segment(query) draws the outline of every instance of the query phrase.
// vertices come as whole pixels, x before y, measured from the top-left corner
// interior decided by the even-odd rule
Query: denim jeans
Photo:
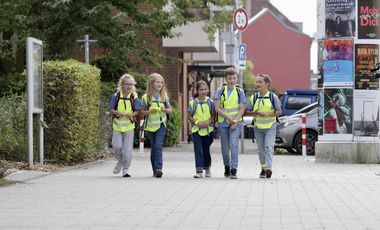
[[[203,136],[201,136],[196,132],[192,134],[193,138],[194,147],[195,161],[196,172],[203,172],[204,169],[209,169],[211,165],[211,162],[210,147],[213,142],[213,135],[212,131],[209,135]]]
[[[146,132],[149,137],[151,147],[151,151],[150,158],[153,172],[155,172],[158,170],[162,170],[163,164],[163,144],[165,136],[166,131],[166,127],[162,122],[161,125],[159,129],[155,132]]]
[[[128,170],[131,164],[132,159],[133,145],[134,133],[134,129],[131,130],[127,132],[123,132],[113,131],[112,140],[113,152],[114,156],[122,166],[122,168]]]
[[[242,126],[242,122],[238,122],[236,129],[232,129],[229,127],[219,127],[218,129],[220,134],[221,142],[221,148],[223,157],[223,161],[225,166],[230,166],[231,169],[237,169],[238,165],[239,142],[239,138],[241,131]],[[231,151],[231,156],[230,154]]]
[[[272,163],[274,152],[274,146],[276,137],[277,123],[273,124],[271,128],[267,129],[259,129],[255,127],[254,128],[255,136],[257,145],[258,153],[262,169],[268,169],[266,168],[272,169]]]

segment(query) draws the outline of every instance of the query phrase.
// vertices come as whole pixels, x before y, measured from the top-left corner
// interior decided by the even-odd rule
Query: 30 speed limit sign
[[[234,12],[233,19],[235,28],[240,31],[245,31],[248,25],[248,16],[246,10],[243,8],[237,8]]]

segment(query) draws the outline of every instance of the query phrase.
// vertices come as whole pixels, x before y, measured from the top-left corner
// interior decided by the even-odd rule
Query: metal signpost
[[[89,35],[85,35],[85,36],[84,40],[77,40],[77,42],[83,42],[85,47],[85,52],[84,57],[85,63],[87,63],[88,65],[89,61],[89,46],[91,42],[97,42],[97,40],[89,40]]]
[[[240,7],[238,7],[234,12],[233,16],[233,20],[235,28],[238,30],[237,34],[238,38],[238,43],[236,47],[238,48],[238,52],[237,50],[238,55],[239,75],[239,81],[242,87],[243,87],[243,74],[242,70],[245,70],[246,49],[246,44],[241,44],[241,32],[246,30],[246,29],[248,25],[248,15],[245,9]],[[241,131],[241,153],[244,153],[244,126]]]
[[[41,124],[43,121],[43,68],[42,64],[43,60],[43,48],[42,41],[28,36],[26,43],[26,53],[27,75],[27,84],[28,106],[28,158],[29,168],[33,167],[33,114],[38,114],[40,119],[39,120],[39,160],[42,165],[44,161],[44,143],[43,128]]]

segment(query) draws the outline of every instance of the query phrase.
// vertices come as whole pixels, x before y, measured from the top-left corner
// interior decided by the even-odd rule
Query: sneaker
[[[113,174],[119,174],[121,171],[121,163],[118,161],[115,166],[113,170]]]
[[[205,177],[211,177],[212,175],[210,169],[206,169],[205,172]]]
[[[129,173],[128,175],[128,171],[125,169],[123,169],[123,171],[122,176],[125,177],[131,177]]]
[[[230,178],[231,179],[237,179],[238,178],[236,174],[237,174],[237,170],[235,169],[231,169]]]
[[[266,178],[271,178],[272,173],[271,169],[267,168],[269,169],[266,169],[265,174],[266,172]]]
[[[154,175],[155,175],[156,178],[161,178],[163,174],[164,173],[160,170],[157,170]]]
[[[229,178],[230,176],[230,166],[225,166],[225,170],[224,174],[225,178]]]
[[[203,176],[201,172],[197,172],[193,177],[194,178],[202,178]]]
[[[264,169],[262,169],[261,174],[260,172],[259,178],[266,178],[266,173]]]

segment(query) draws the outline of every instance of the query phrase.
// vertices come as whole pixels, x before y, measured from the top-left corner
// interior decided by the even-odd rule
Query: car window
[[[287,102],[286,105],[286,109],[294,109],[298,110],[310,104],[311,104],[312,100],[311,97],[307,96],[303,97],[304,96],[288,96]]]
[[[313,103],[313,104],[307,106],[295,112],[294,114],[305,113],[307,113],[316,108],[317,108],[318,104],[317,103]]]

